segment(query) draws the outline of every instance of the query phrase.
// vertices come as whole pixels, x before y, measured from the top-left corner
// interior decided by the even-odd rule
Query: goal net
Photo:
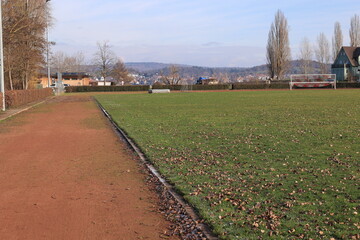
[[[301,88],[320,88],[330,86],[336,89],[336,74],[296,74],[290,76],[290,87],[291,91],[294,87]]]

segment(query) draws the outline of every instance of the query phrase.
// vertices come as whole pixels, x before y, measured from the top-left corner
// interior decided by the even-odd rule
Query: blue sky
[[[304,0],[300,1],[282,0],[158,0],[51,0],[54,19],[54,25],[50,32],[50,39],[58,44],[52,48],[54,52],[61,51],[71,54],[78,51],[83,51],[89,61],[96,50],[96,42],[108,40],[116,54],[127,62],[137,62],[142,61],[186,64],[202,66],[235,67],[248,67],[266,63],[265,48],[269,29],[277,10],[281,9],[287,18],[290,29],[289,33],[293,60],[298,57],[298,45],[304,37],[308,37],[314,45],[320,32],[324,32],[331,43],[334,21],[341,22],[344,38],[344,44],[348,45],[349,41],[348,34],[350,19],[354,14],[360,15],[360,5],[358,0],[343,0],[339,1],[327,0]]]

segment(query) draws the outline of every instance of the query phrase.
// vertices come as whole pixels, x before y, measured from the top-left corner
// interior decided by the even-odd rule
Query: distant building
[[[91,79],[90,75],[82,72],[77,73],[75,72],[65,72],[63,73],[62,74],[62,80],[63,84],[67,84],[70,86],[89,86],[90,84]],[[38,84],[41,84],[43,88],[48,86],[48,77],[46,76],[41,76],[39,80],[38,79]],[[57,74],[52,74],[51,76],[51,80],[50,84],[52,84],[56,82],[58,78]]]
[[[360,81],[360,47],[342,47],[337,56],[337,57],[331,67],[331,70],[332,74],[336,74],[337,80],[338,81]]]
[[[98,81],[92,80],[91,82],[90,80],[90,85],[93,86],[108,86],[115,85],[110,81]]]
[[[90,81],[90,85],[93,86],[107,86],[116,85],[116,81],[111,77],[106,77],[104,80],[104,77],[102,77],[99,79],[97,78]]]
[[[211,77],[201,77],[197,80],[196,84],[207,85],[212,85],[217,84],[220,82],[216,79]]]

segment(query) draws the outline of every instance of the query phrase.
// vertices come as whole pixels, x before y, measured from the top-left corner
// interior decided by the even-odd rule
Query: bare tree
[[[270,75],[272,79],[276,78],[277,79],[283,79],[286,72],[288,70],[291,57],[291,53],[289,43],[289,39],[288,35],[289,29],[286,17],[284,15],[279,9],[275,15],[275,19],[271,26],[269,33],[267,47],[267,58],[268,68]]]
[[[353,47],[360,47],[360,20],[359,16],[355,14],[351,19],[349,35],[350,35],[350,45]]]
[[[82,52],[78,52],[70,56],[61,51],[58,51],[52,55],[51,60],[52,67],[55,71],[60,72],[75,72],[79,73],[83,71],[84,70],[85,60],[84,54]]]
[[[67,56],[65,60],[66,71],[69,72],[78,72],[78,73],[83,71],[83,69],[85,62],[84,54],[81,52],[77,52],[71,56]]]
[[[118,59],[118,60],[113,67],[111,74],[111,75],[117,82],[118,83],[122,82],[126,84],[129,84],[133,79],[134,81],[133,77],[130,76],[128,71],[124,63],[121,59]]]
[[[320,70],[322,74],[325,74],[329,72],[329,68],[328,65],[330,61],[330,50],[329,43],[324,33],[320,33],[317,39],[317,48],[315,52],[316,58],[320,65]]]
[[[177,66],[173,65],[171,66],[170,67],[170,74],[169,76],[170,84],[175,84],[173,85],[180,84],[181,80],[179,69]]]
[[[302,41],[300,45],[300,56],[301,66],[301,70],[303,74],[308,74],[312,72],[313,71],[312,64],[313,53],[311,45],[309,40],[305,37]]]
[[[65,53],[60,51],[59,51],[52,54],[51,59],[51,65],[52,69],[56,71],[57,72],[65,72],[66,66],[66,59],[67,57]]]
[[[174,65],[171,65],[168,70],[169,72],[169,74],[167,75],[162,74],[162,75],[160,79],[163,83],[169,85],[173,85],[180,84],[181,80],[178,67]]]
[[[214,74],[213,73],[213,78],[218,80],[218,82],[223,83],[228,83],[230,82],[230,78],[228,73],[224,72],[218,72]]]
[[[110,46],[108,41],[104,41],[102,42],[98,42],[97,45],[98,51],[95,53],[94,58],[94,63],[98,68],[99,73],[100,77],[104,79],[104,85],[106,85],[106,77],[110,76],[112,71],[112,67],[113,67],[117,59],[115,54],[113,51],[111,46]]]
[[[334,62],[340,50],[343,45],[343,36],[340,23],[339,22],[335,22],[334,27],[334,35],[332,41],[332,48],[333,52],[332,57]]]

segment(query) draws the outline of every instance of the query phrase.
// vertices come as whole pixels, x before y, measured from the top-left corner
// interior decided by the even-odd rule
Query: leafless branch
[[[355,14],[351,19],[350,26],[349,34],[350,36],[350,45],[353,47],[360,47],[360,20],[359,16]]]

